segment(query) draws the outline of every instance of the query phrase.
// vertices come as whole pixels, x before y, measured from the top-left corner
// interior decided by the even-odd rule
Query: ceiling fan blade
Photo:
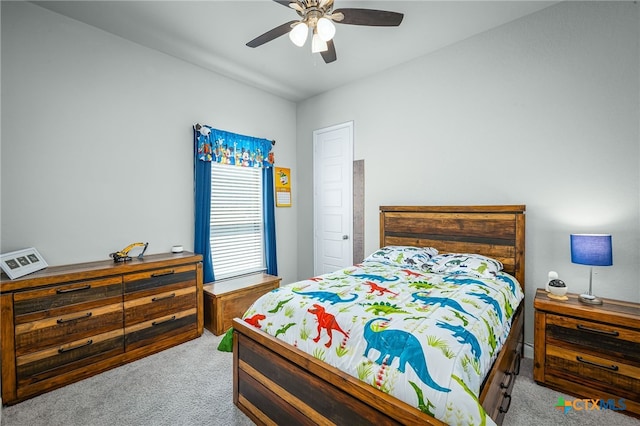
[[[245,44],[249,47],[254,48],[273,40],[291,31],[291,25],[294,23],[299,22],[295,20],[294,21],[290,21],[272,29]]]
[[[295,2],[295,0],[273,0],[273,1],[286,7],[289,7],[289,4],[293,2]]]
[[[403,19],[404,15],[401,13],[371,9],[351,8],[344,8],[332,11],[334,15],[340,13],[345,16],[342,20],[336,20],[334,21],[343,24],[370,26],[399,26]]]
[[[327,45],[328,49],[326,51],[320,52],[322,57],[327,64],[333,62],[337,59],[335,47],[333,40],[329,40],[328,42],[327,40]]]

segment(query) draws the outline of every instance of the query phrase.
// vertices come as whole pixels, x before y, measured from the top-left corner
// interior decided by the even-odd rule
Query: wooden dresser
[[[113,260],[52,267],[12,281],[4,275],[0,287],[0,316],[2,399],[3,404],[12,404],[198,337],[203,332],[202,271],[201,256],[190,253],[150,255],[124,263],[114,263]]]
[[[551,300],[544,290],[538,288],[534,302],[535,311],[534,378],[538,383],[581,398],[606,401],[607,408],[624,408],[621,412],[640,417],[640,304],[603,298],[603,305],[587,305],[580,302],[576,294],[568,294],[568,301]]]

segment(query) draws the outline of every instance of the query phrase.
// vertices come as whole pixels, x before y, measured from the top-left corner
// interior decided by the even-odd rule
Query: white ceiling
[[[528,1],[522,0],[500,1],[359,1],[335,0],[334,9],[350,7],[381,9],[404,13],[404,19],[400,27],[368,27],[338,24],[334,40],[338,60],[326,65],[320,55],[311,53],[309,41],[302,49],[293,45],[286,35],[257,48],[248,48],[245,43],[280,24],[299,18],[295,11],[269,0],[199,1],[90,1],[40,1],[34,3],[137,43],[189,62],[296,102],[387,69],[550,6],[558,1]]]

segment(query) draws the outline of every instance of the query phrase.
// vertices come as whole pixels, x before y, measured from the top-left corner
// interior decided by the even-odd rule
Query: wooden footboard
[[[438,420],[399,400],[263,332],[248,325],[240,319],[234,319],[234,403],[258,425],[279,425],[288,424],[311,425],[323,424],[430,425],[445,425]],[[519,369],[523,338],[523,307],[522,303],[515,317],[510,336],[487,376],[479,401],[496,423],[500,424],[511,403],[510,393]]]
[[[407,404],[382,392],[323,362],[263,332],[248,325],[240,319],[234,319],[234,403],[258,425],[280,425],[291,424],[302,425],[335,424],[363,425],[367,424],[386,425],[443,425],[445,424]]]

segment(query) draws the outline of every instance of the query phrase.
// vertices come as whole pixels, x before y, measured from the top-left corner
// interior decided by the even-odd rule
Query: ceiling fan
[[[320,53],[326,63],[331,63],[337,59],[333,37],[336,31],[334,23],[368,26],[399,26],[405,16],[401,13],[380,10],[356,8],[333,9],[334,0],[272,0],[277,3],[295,10],[302,19],[290,21],[272,29],[245,44],[253,48],[260,46],[287,33],[294,44],[300,47],[304,45],[311,29],[312,33],[312,52]]]

